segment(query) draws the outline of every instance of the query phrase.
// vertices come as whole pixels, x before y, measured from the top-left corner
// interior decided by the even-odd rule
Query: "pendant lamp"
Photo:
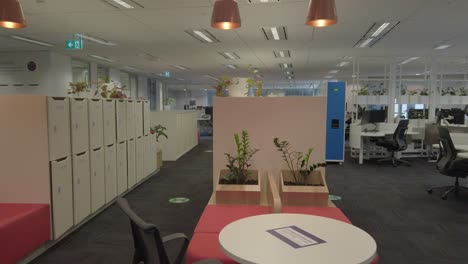
[[[308,13],[306,24],[307,25],[315,27],[324,27],[333,25],[337,23],[337,16],[335,0],[311,0],[309,4]]]
[[[211,25],[213,28],[227,30],[233,29],[241,27],[241,21],[240,14],[237,2],[233,0],[217,0],[214,5],[212,16]]]
[[[26,23],[22,9],[21,5],[18,0],[0,0],[0,27],[9,28],[13,29],[22,28],[26,27]]]

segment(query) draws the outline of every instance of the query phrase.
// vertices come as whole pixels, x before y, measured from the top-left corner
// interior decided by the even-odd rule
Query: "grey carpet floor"
[[[331,193],[343,197],[335,203],[351,220],[357,226],[371,234],[376,239],[381,264],[407,263],[426,264],[468,264],[468,193],[463,192],[458,199],[451,197],[446,201],[440,200],[439,191],[429,196],[425,190],[428,186],[451,184],[454,179],[439,175],[432,164],[420,159],[412,159],[413,166],[393,168],[390,164],[380,165],[371,161],[360,167],[355,160],[348,159],[343,165],[330,165],[327,169],[327,179]],[[198,146],[176,162],[166,162],[161,172],[131,192],[126,196],[134,210],[146,220],[159,226],[164,235],[175,232],[183,232],[191,236],[200,215],[210,196],[212,188],[212,153],[204,151],[211,149],[211,140],[202,140]],[[32,263],[41,264],[110,264],[130,264],[132,256],[132,241],[128,221],[116,206],[112,206],[106,210],[37,259]],[[168,198],[180,196],[191,198],[188,204],[168,204]]]

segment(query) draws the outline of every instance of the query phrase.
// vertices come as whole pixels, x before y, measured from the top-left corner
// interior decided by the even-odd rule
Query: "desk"
[[[367,137],[384,137],[388,135],[393,135],[394,133],[394,131],[379,131],[375,132],[361,132],[359,155],[359,164],[362,165],[363,163],[364,158],[363,156],[364,150],[363,152],[364,144],[364,138]],[[408,135],[416,135],[420,134],[417,132],[413,132],[409,131],[405,134]]]
[[[461,158],[468,159],[468,152],[460,152],[462,153],[457,153],[457,158]]]
[[[468,152],[468,145],[455,145],[456,150],[462,152]],[[439,147],[439,145],[438,144],[434,144],[433,147],[434,148],[438,149]]]
[[[242,264],[283,264],[287,263],[302,264],[316,263],[339,264],[347,263],[352,264],[371,263],[377,253],[377,245],[373,238],[362,230],[352,225],[333,219],[311,215],[293,214],[268,214],[245,218],[234,222],[223,228],[219,236],[219,240],[221,248],[225,254],[234,260]],[[295,248],[266,230],[295,226],[324,241],[324,243]],[[301,238],[309,239],[300,234],[296,238]]]

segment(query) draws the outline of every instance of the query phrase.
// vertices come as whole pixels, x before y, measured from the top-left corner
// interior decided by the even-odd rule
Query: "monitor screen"
[[[361,123],[361,125],[369,124],[382,123],[386,122],[387,112],[386,110],[368,110],[370,111],[365,111],[362,116]]]

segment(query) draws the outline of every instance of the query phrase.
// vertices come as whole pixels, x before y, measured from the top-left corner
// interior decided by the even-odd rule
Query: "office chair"
[[[129,218],[133,237],[135,250],[133,258],[133,264],[137,264],[141,263],[148,264],[181,264],[185,255],[185,253],[189,243],[189,239],[182,233],[176,233],[163,237],[162,238],[158,229],[155,225],[147,223],[138,216],[130,207],[127,200],[123,198],[118,198],[117,204],[120,208]],[[176,253],[177,256],[170,258],[167,251],[168,242],[179,239],[182,241],[182,245]],[[209,259],[196,262],[196,264],[222,264],[219,260]]]
[[[403,151],[407,148],[406,135],[408,128],[409,120],[400,120],[396,129],[392,137],[392,140],[381,141],[376,143],[376,145],[386,148],[391,153],[391,157],[389,158],[378,160],[379,163],[386,161],[392,161],[393,166],[396,167],[399,163],[403,163],[409,166],[411,165],[409,162],[395,157],[395,152]]]
[[[435,189],[448,189],[440,196],[443,200],[447,199],[448,194],[453,193],[457,196],[461,188],[467,189],[468,188],[459,185],[459,178],[465,178],[468,174],[468,159],[457,159],[457,153],[449,132],[447,128],[439,127],[439,137],[440,155],[436,165],[437,170],[442,174],[451,177],[455,177],[455,184],[450,186],[446,186],[434,187],[427,190],[430,195]]]

